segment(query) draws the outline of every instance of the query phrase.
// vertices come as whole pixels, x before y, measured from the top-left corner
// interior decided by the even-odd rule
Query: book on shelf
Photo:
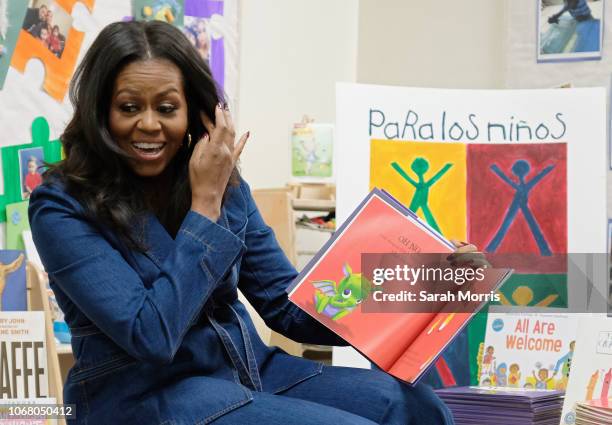
[[[48,398],[48,374],[44,311],[33,311],[11,312],[0,312],[0,400],[13,399]]]
[[[27,310],[26,264],[24,252],[19,250],[0,250],[0,311],[22,311]]]
[[[288,290],[291,301],[342,338],[380,368],[405,382],[415,383],[435,361],[444,349],[467,324],[473,315],[494,296],[496,290],[511,274],[512,270],[455,266],[447,259],[456,249],[454,245],[386,192],[375,188],[370,193],[302,271]],[[467,283],[460,276],[466,277],[470,273],[478,277]],[[413,280],[408,283],[407,276],[413,276]],[[429,270],[435,278],[429,279]]]

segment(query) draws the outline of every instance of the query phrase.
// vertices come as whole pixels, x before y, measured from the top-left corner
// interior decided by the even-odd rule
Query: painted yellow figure
[[[504,294],[500,293],[501,304],[507,305],[511,305],[526,306],[530,305],[534,298],[534,294],[532,289],[527,286],[520,286],[516,288],[511,297],[513,302],[509,301]],[[534,306],[545,307],[550,306],[559,296],[558,294],[550,294],[536,304]]]
[[[8,275],[14,272],[21,267],[25,257],[24,254],[20,254],[17,259],[12,262],[8,264],[0,263],[0,311],[2,311],[2,298],[5,288]]]

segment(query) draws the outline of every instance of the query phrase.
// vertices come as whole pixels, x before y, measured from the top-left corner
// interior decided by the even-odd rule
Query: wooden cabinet
[[[293,265],[299,269],[316,253],[331,235],[330,231],[321,231],[309,229],[296,229],[296,219],[302,214],[319,213],[327,213],[335,210],[335,189],[334,185],[304,184],[298,185],[289,185],[283,188],[253,190],[252,194],[265,222],[272,228],[281,247]],[[292,341],[268,329],[251,307],[250,312],[260,335],[265,342],[271,345],[276,345],[293,355],[303,355],[305,350],[316,351],[330,351],[326,348],[315,346],[306,346]],[[318,353],[313,356],[319,358]]]

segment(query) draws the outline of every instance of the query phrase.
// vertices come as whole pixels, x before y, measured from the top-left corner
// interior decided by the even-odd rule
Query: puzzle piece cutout
[[[20,168],[19,151],[29,148],[42,148],[45,162],[50,163],[58,162],[62,157],[62,152],[60,140],[49,140],[50,136],[50,131],[48,121],[43,117],[37,117],[32,123],[32,142],[27,144],[4,147],[0,149],[4,182],[4,194],[0,196],[0,222],[4,222],[7,220],[6,205],[22,201],[23,188],[21,183]]]
[[[21,29],[20,33],[11,62],[11,66],[21,73],[25,73],[27,63],[32,59],[39,59],[45,67],[45,78],[43,82],[43,89],[53,98],[59,102],[63,101],[68,89],[70,80],[75,69],[85,34],[71,27],[66,37],[65,46],[60,58],[55,55],[37,39],[25,30]],[[92,12],[96,0],[54,0],[55,4],[63,9],[66,13],[71,14],[75,5],[80,2]]]
[[[183,26],[185,5],[184,4],[184,0],[132,0],[132,15],[137,20],[146,20],[144,21],[156,20],[163,21],[179,27]]]
[[[21,26],[26,14],[27,8],[27,2],[22,0],[0,0],[0,91],[3,87],[4,83],[15,49],[20,33]]]
[[[29,200],[7,205],[6,210],[7,215],[5,249],[25,250],[25,245],[22,236],[23,231],[30,230],[28,215],[28,210]]]

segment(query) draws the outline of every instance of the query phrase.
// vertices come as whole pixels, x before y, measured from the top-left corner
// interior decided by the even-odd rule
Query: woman
[[[240,177],[235,167],[249,133],[236,140],[231,116],[222,101],[206,64],[178,29],[161,22],[122,22],[109,25],[98,36],[77,71],[70,90],[75,113],[61,138],[66,158],[45,175],[45,182],[34,191],[30,203],[30,221],[35,241],[67,323],[71,327],[76,365],[70,370],[64,390],[66,403],[75,403],[78,423],[175,424],[209,423],[222,424],[374,424],[452,424],[452,418],[437,397],[425,386],[408,387],[379,371],[324,366],[263,345],[243,305],[237,299],[238,286],[271,328],[297,341],[342,346],[344,342],[290,303],[284,290],[297,275],[258,212],[246,183]]]

